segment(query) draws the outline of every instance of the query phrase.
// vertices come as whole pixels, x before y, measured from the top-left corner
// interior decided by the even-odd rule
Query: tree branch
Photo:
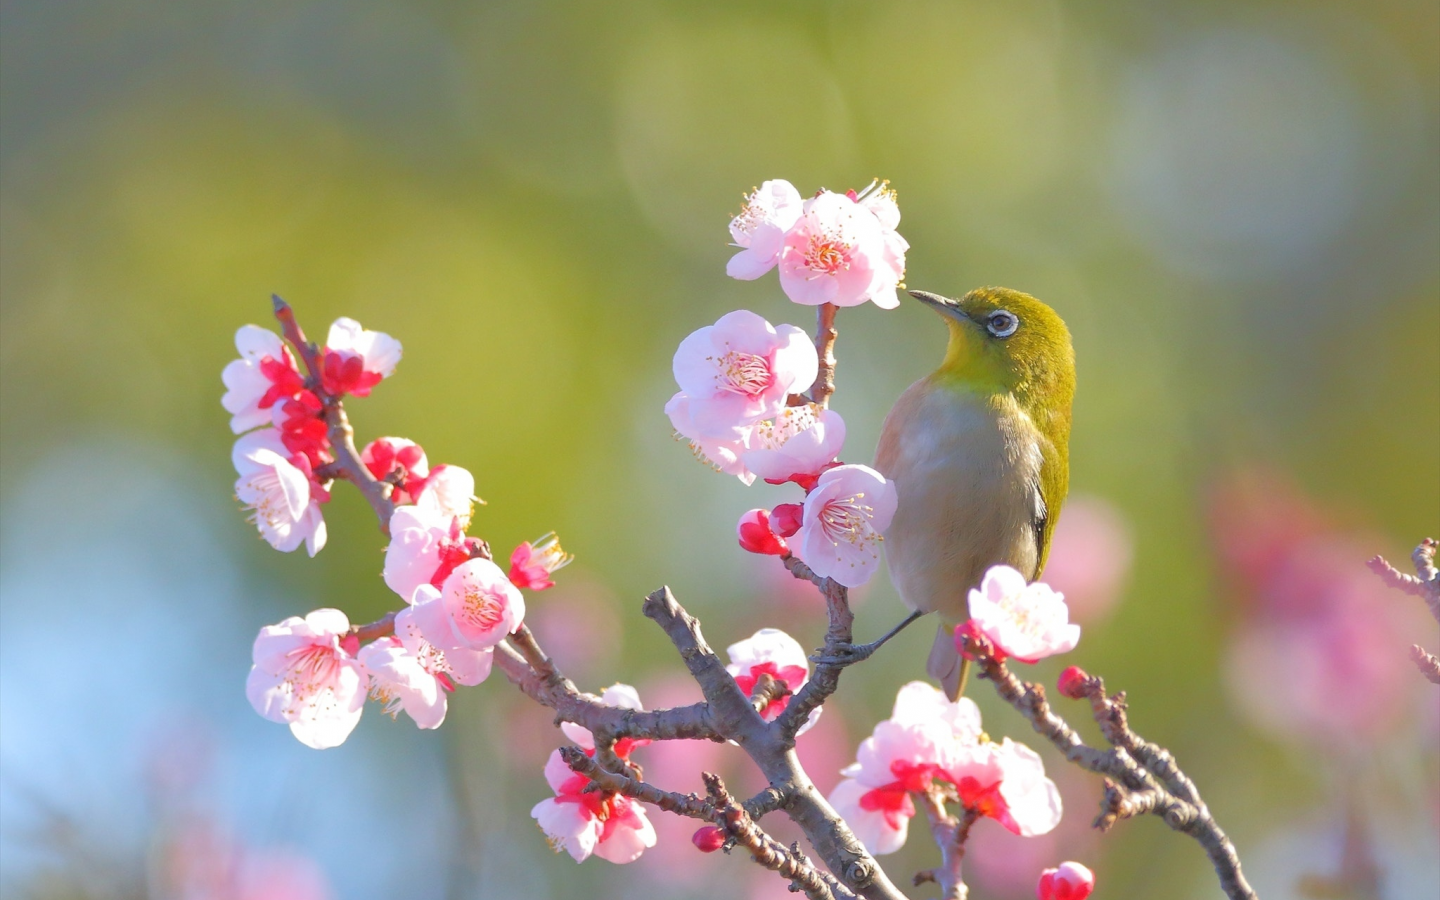
[[[683,795],[658,788],[641,780],[607,770],[581,749],[574,746],[564,746],[558,749],[562,758],[572,770],[589,778],[603,791],[622,794],[633,799],[648,803],[668,812],[709,822],[715,821],[716,815],[713,805],[693,794]]]
[[[970,830],[979,815],[978,811],[966,808],[959,819],[949,814],[940,791],[938,787],[914,795],[926,812],[932,836],[941,852],[941,866],[916,873],[912,881],[916,886],[929,882],[937,884],[941,891],[940,900],[967,900],[968,890],[962,879],[962,863]]]
[[[1440,622],[1440,575],[1435,566],[1436,551],[1440,544],[1436,540],[1426,537],[1412,553],[1412,563],[1416,571],[1416,576],[1401,573],[1379,555],[1369,560],[1367,565],[1380,576],[1386,585],[1422,599],[1433,617]],[[1440,685],[1440,660],[1417,644],[1410,648],[1410,657],[1421,673],[1432,683]]]
[[[817,307],[817,328],[814,341],[818,359],[818,367],[817,376],[810,393],[810,400],[822,408],[827,408],[829,400],[835,389],[834,374],[837,362],[834,353],[834,347],[838,334],[835,323],[838,308],[833,304],[825,303]]]
[[[1256,900],[1256,895],[1245,880],[1236,849],[1208,811],[1192,781],[1178,767],[1169,752],[1144,740],[1129,729],[1126,719],[1123,693],[1106,697],[1102,679],[1088,675],[1080,692],[1091,701],[1092,714],[1112,748],[1108,753],[1085,745],[1073,729],[1050,709],[1040,685],[1020,681],[993,654],[993,648],[983,636],[970,635],[965,640],[965,651],[976,660],[983,678],[994,683],[998,694],[1020,713],[1072,763],[1107,776],[1105,797],[1096,826],[1105,831],[1118,819],[1148,813],[1161,817],[1171,829],[1188,834],[1202,846],[1216,871],[1223,889],[1230,900]]]

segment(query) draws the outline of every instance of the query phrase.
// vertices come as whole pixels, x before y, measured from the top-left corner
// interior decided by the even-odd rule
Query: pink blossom
[[[673,374],[681,390],[666,408],[677,431],[693,441],[700,438],[730,441],[743,437],[744,429],[760,420],[776,416],[785,409],[788,395],[809,389],[818,371],[818,357],[809,336],[801,329],[791,325],[774,326],[753,312],[738,309],[721,317],[714,325],[701,328],[683,340],[673,358]],[[681,408],[676,402],[682,395],[690,401]]]
[[[803,522],[804,509],[802,504],[792,503],[786,503],[775,506],[770,512],[769,519],[769,526],[776,535],[783,538],[791,537],[798,532]]]
[[[361,460],[373,477],[380,480],[393,479],[394,487],[390,499],[397,504],[409,504],[414,502],[429,473],[428,461],[423,448],[408,439],[397,437],[383,437],[372,441],[364,447],[361,453]]]
[[[950,768],[949,772],[964,806],[996,820],[1013,833],[1026,837],[1048,833],[1060,822],[1063,809],[1058,788],[1045,774],[1042,760],[1035,751],[1006,737],[1001,743],[984,741],[963,750],[960,761]]]
[[[747,196],[744,208],[728,225],[735,245],[743,249],[729,260],[726,270],[731,277],[744,280],[753,280],[763,275],[776,265],[783,247],[785,234],[800,216],[803,203],[798,192],[790,182],[778,179],[764,182],[760,187]]]
[[[308,461],[303,455],[292,455],[284,446],[275,428],[265,428],[240,436],[232,451],[232,461],[239,476],[235,485],[236,496],[252,513],[250,521],[256,525],[261,535],[272,547],[283,552],[292,552],[303,542],[311,558],[325,545],[326,527],[319,503],[328,500],[328,494],[313,477]]]
[[[830,578],[850,588],[867,582],[879,565],[881,535],[889,526],[897,505],[895,486],[876,471],[864,465],[848,464],[829,469],[819,476],[816,486],[804,501],[804,520],[798,533],[800,548],[797,553],[817,575]]]
[[[601,702],[607,706],[638,711],[643,711],[643,706],[635,688],[629,684],[617,683],[605,689],[601,696]],[[583,726],[567,721],[560,724],[562,732],[577,745],[588,751],[593,751],[595,747],[593,734]],[[616,741],[613,750],[619,757],[628,758],[632,750],[650,744],[648,739],[633,739],[625,737]]]
[[[1093,891],[1095,880],[1093,872],[1079,862],[1067,861],[1058,867],[1044,870],[1037,885],[1037,900],[1085,900]]]
[[[789,553],[789,549],[784,539],[771,530],[770,513],[763,509],[753,509],[743,514],[737,524],[737,536],[740,547],[751,553],[782,556]]]
[[[1023,575],[1009,566],[998,565],[990,568],[983,577],[980,587],[969,591],[969,612],[975,627],[993,642],[998,650],[1023,662],[1033,663],[1042,658],[1070,651],[1078,643],[1081,627],[1070,623],[1064,598],[1044,583],[1038,582],[1027,585]]]
[[[857,753],[857,762],[842,770],[843,779],[830,794],[830,802],[851,826],[857,836],[872,854],[889,854],[901,848],[907,839],[909,821],[916,812],[910,793],[928,791],[936,780],[949,781],[948,767],[956,760],[958,741],[949,727],[937,720],[908,722],[885,720],[877,724],[871,735],[862,742]]]
[[[590,782],[588,778],[572,771],[555,750],[550,756],[543,772],[556,797],[538,802],[531,811],[554,850],[567,852],[579,863],[592,855],[620,864],[632,862],[657,842],[655,832],[642,806],[622,795],[583,790]]]
[[[295,361],[279,336],[273,332],[255,325],[244,325],[237,331],[235,341],[240,358],[227,364],[222,373],[222,381],[227,389],[221,400],[223,408],[232,415],[231,423],[232,431],[237,434],[272,422],[270,410],[277,400],[293,396],[304,388],[304,381],[296,368]]]
[[[814,487],[819,475],[831,464],[842,449],[845,437],[845,425],[839,413],[807,404],[802,406],[786,407],[774,419],[760,422],[756,427],[747,450],[741,453],[741,460],[751,472],[770,483],[777,484],[793,481],[808,490]]]
[[[476,558],[462,563],[451,572],[439,589],[427,583],[416,587],[409,609],[401,611],[396,617],[406,616],[429,642],[443,652],[459,649],[481,650],[492,647],[518,628],[523,620],[525,609],[524,598],[497,565],[488,559]]]
[[[443,515],[457,519],[462,529],[468,528],[473,514],[473,504],[479,500],[475,495],[475,479],[469,471],[459,466],[447,464],[442,464],[435,467],[423,481],[410,489],[417,491],[415,505],[429,506]]]
[[[364,668],[341,646],[350,626],[345,614],[336,609],[319,609],[302,618],[294,617],[261,629],[252,649],[253,665],[247,679],[246,694],[253,707],[267,720],[288,723],[294,736],[308,746],[321,750],[343,743],[360,719],[365,698]]]
[[[747,639],[731,645],[726,649],[730,660],[727,670],[747,697],[752,695],[761,675],[766,674],[788,686],[792,694],[771,700],[760,714],[767,721],[773,721],[786,708],[792,695],[800,689],[809,678],[808,659],[802,646],[793,638],[784,632],[774,628],[763,628]],[[812,727],[820,711],[818,707],[797,734],[803,733]]]
[[[473,685],[481,683],[489,674],[493,660],[493,648],[478,650],[455,649],[442,653],[422,637],[408,615],[403,622],[397,615],[395,635],[379,639],[359,650],[358,660],[370,677],[370,695],[384,704],[384,712],[394,717],[403,709],[421,729],[438,728],[446,716],[448,694],[454,691],[456,684]]]
[[[556,533],[552,531],[543,535],[534,542],[522,542],[512,554],[509,575],[511,582],[521,589],[541,590],[553,587],[555,583],[550,576],[556,571],[572,562],[574,557],[561,548]]]
[[[969,697],[961,697],[951,702],[941,690],[926,682],[912,681],[902,686],[897,693],[890,721],[905,726],[938,722],[949,728],[953,739],[964,745],[972,745],[978,742],[982,733],[981,716],[978,706]]]
[[[734,475],[747,486],[754,482],[756,476],[746,468],[741,460],[741,456],[748,448],[754,427],[746,426],[735,429],[730,435],[720,438],[701,436],[693,425],[690,413],[692,401],[683,391],[674,395],[665,407],[665,413],[670,418],[678,438],[686,440],[697,460],[722,474]]]
[[[402,345],[389,335],[364,329],[356,320],[342,317],[331,325],[321,360],[321,379],[324,390],[333,397],[348,393],[361,397],[368,396],[370,390],[384,378],[392,374],[402,355]]]
[[[386,584],[408,603],[412,601],[416,589],[424,583],[440,588],[456,567],[469,560],[480,543],[478,539],[466,537],[457,519],[445,516],[432,505],[396,506],[389,523],[390,543],[387,547],[383,575]]]
[[[899,302],[896,290],[903,284],[906,264],[905,255],[909,248],[908,242],[896,231],[900,218],[896,192],[888,187],[888,182],[876,181],[856,198],[856,203],[871,212],[881,224],[884,251],[881,257],[883,265],[877,269],[879,274],[872,301],[881,308],[894,308]]]
[[[894,277],[894,264],[888,257],[885,231],[875,214],[846,195],[824,191],[805,201],[803,213],[786,235],[779,264],[781,288],[792,301],[807,305],[830,303],[840,306],[855,306],[871,300],[887,308],[899,304],[893,290],[900,279]]]

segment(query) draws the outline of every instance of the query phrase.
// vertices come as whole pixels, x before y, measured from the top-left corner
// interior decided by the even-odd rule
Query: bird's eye
[[[1014,334],[1018,327],[1020,321],[1016,315],[1006,310],[998,310],[989,315],[986,321],[987,330],[993,335],[1000,338],[1004,338]]]

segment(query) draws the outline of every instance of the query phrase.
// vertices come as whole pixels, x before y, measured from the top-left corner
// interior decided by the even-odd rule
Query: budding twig
[[[715,820],[715,811],[712,805],[693,794],[683,795],[661,789],[644,781],[605,769],[597,761],[576,746],[564,746],[558,749],[562,759],[572,770],[589,778],[603,791],[622,794],[633,799],[648,803],[668,812],[709,822]]]
[[[789,880],[793,891],[802,892],[811,900],[853,900],[854,895],[831,876],[815,868],[795,844],[788,848],[764,832],[731,796],[718,775],[706,772],[702,776],[716,814],[715,821],[736,844],[748,850],[757,863]]]
[[[968,635],[964,650],[974,658],[984,679],[993,682],[998,694],[1021,714],[1072,763],[1108,777],[1097,828],[1108,829],[1116,820],[1146,813],[1160,816],[1171,829],[1188,834],[1201,844],[1216,871],[1222,888],[1230,900],[1257,900],[1241,871],[1241,865],[1236,849],[1208,811],[1192,781],[1178,767],[1169,752],[1145,740],[1130,730],[1125,716],[1124,693],[1106,696],[1102,679],[1086,677],[1082,694],[1091,701],[1092,713],[1112,748],[1108,753],[1086,745],[1070,725],[1053,712],[1040,685],[1020,681],[993,654],[993,648],[983,636]]]
[[[1401,573],[1379,555],[1368,561],[1368,565],[1389,586],[1423,599],[1433,618],[1440,622],[1440,574],[1435,567],[1435,555],[1440,542],[1426,537],[1412,553],[1412,562],[1416,570],[1416,576]],[[1440,660],[1417,644],[1410,647],[1410,657],[1421,673],[1432,683],[1440,685]]]

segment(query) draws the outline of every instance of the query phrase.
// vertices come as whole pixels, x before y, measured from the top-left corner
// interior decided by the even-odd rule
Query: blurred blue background
[[[819,603],[733,542],[738,514],[791,496],[710,473],[670,438],[670,356],[682,336],[738,306],[809,328],[812,311],[788,303],[773,279],[729,281],[726,224],[746,190],[770,177],[842,191],[884,176],[899,191],[911,286],[948,294],[1000,283],[1044,298],[1071,324],[1079,359],[1069,519],[1062,515],[1055,581],[1081,603],[1086,635],[1071,659],[1130,692],[1136,729],[1175,750],[1236,842],[1262,897],[1375,896],[1335,878],[1346,841],[1374,855],[1384,899],[1436,895],[1440,704],[1403,658],[1409,642],[1436,643],[1434,626],[1411,600],[1374,589],[1362,561],[1377,552],[1398,562],[1440,523],[1440,8],[1432,2],[826,2],[674,4],[370,2],[152,3],[7,0],[0,4],[0,834],[0,883],[8,896],[173,897],[176,858],[289,853],[336,897],[786,897],[783,883],[744,860],[696,854],[686,824],[660,822],[662,844],[627,868],[551,855],[526,811],[547,793],[539,767],[561,736],[499,678],[460,693],[438,733],[370,713],[343,748],[316,753],[251,712],[241,690],[258,626],[325,605],[365,622],[394,604],[379,576],[383,543],[362,500],[341,485],[327,511],[331,543],[314,561],[261,545],[234,502],[219,375],[239,324],[267,321],[271,291],[289,299],[313,336],[344,314],[405,343],[399,374],[350,410],[361,439],[402,434],[478,477],[476,532],[503,550],[554,527],[578,559],[532,607],[531,625],[584,688],[634,682],[649,705],[688,701],[695,690],[637,604],[668,582],[720,647],[774,624],[815,645],[823,630]],[[1073,857],[1099,872],[1102,898],[1219,896],[1199,848],[1149,819],[1090,834],[1097,786],[1047,756],[1071,810],[1057,834],[1029,843],[978,827],[969,878],[974,898],[1032,897],[1038,869]],[[889,402],[938,361],[945,337],[930,313],[910,303],[841,314],[836,406],[850,426],[846,460],[867,463]],[[929,628],[917,628],[855,673],[800,749],[824,789],[918,666]],[[663,786],[696,790],[702,764],[749,785],[735,750],[639,751]],[[878,634],[900,611],[883,576],[858,594],[860,635]],[[1344,607],[1376,635],[1344,668],[1323,611]],[[1306,719],[1320,682],[1274,660],[1311,660],[1354,697]],[[1038,742],[977,685],[989,732]],[[887,867],[900,883],[934,855],[918,832]],[[207,827],[218,835],[204,853],[183,843]]]

